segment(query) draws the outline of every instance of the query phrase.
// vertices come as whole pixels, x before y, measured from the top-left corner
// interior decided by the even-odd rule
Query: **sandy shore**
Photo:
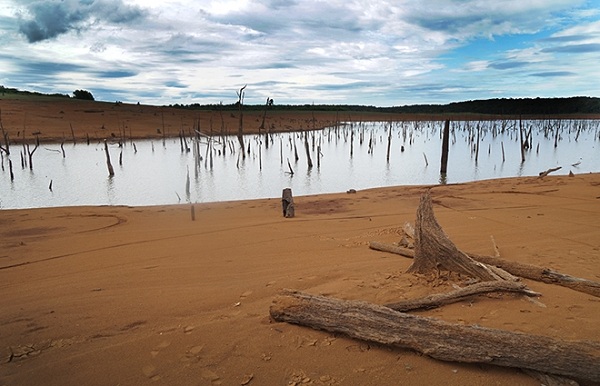
[[[235,111],[218,111],[190,110],[168,107],[79,100],[47,97],[10,98],[0,96],[0,116],[3,126],[13,141],[33,141],[37,138],[44,142],[70,142],[74,136],[77,141],[125,138],[129,139],[175,137],[182,131],[188,136],[198,126],[203,133],[218,135],[222,133],[236,135],[239,127],[239,113]],[[248,110],[243,112],[243,133],[248,134],[258,133],[264,116],[264,128],[279,132],[317,129],[335,125],[335,121],[383,121],[416,118],[409,115],[401,116],[396,114],[353,112],[285,111],[269,110],[265,116],[263,111]]]
[[[359,299],[380,304],[450,290],[451,284],[439,279],[432,281],[405,272],[411,260],[368,249],[368,241],[397,242],[404,222],[413,222],[422,187],[394,187],[343,194],[296,197],[296,218],[283,219],[280,198],[195,205],[196,222],[191,220],[189,205],[154,207],[80,207],[0,211],[0,385],[241,385],[282,385],[297,384],[328,385],[536,385],[540,383],[517,370],[483,365],[439,362],[406,350],[388,348],[298,326],[276,323],[269,320],[269,307],[280,288],[290,288],[347,299]],[[503,258],[544,266],[572,275],[598,281],[600,277],[600,173],[571,177],[521,178],[432,187],[435,215],[452,240],[464,251],[492,255],[492,235]],[[438,309],[418,313],[457,323],[471,324],[563,338],[600,341],[600,299],[562,287],[525,280],[530,288],[543,294],[536,303],[515,295],[484,296]]]

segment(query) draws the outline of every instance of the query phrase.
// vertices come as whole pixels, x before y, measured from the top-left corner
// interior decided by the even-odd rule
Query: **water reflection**
[[[106,188],[106,192],[107,204],[110,205],[115,205],[116,200],[115,193],[115,189],[114,176],[109,176],[105,181]]]
[[[598,121],[584,121],[582,132],[569,131],[567,124],[562,125],[561,139],[554,148],[554,134],[543,129],[543,125],[533,122],[532,143],[536,144],[526,151],[525,162],[521,162],[520,146],[516,124],[483,123],[477,160],[473,153],[475,123],[456,122],[452,124],[447,175],[440,175],[441,143],[439,132],[443,122],[400,122],[391,124],[392,136],[389,159],[387,153],[390,123],[354,123],[307,134],[313,167],[308,167],[303,134],[295,133],[272,134],[267,147],[263,137],[248,135],[245,140],[251,149],[244,159],[240,155],[236,137],[214,138],[210,146],[206,138],[196,144],[189,144],[193,151],[181,152],[179,139],[166,139],[160,142],[142,141],[109,144],[109,148],[115,169],[115,177],[108,178],[103,142],[67,146],[64,158],[59,144],[44,145],[34,155],[34,171],[20,165],[19,153],[11,154],[14,176],[13,182],[7,167],[9,158],[2,154],[4,168],[0,172],[0,208],[17,208],[72,205],[150,205],[277,197],[284,187],[291,187],[296,195],[324,193],[393,185],[426,184],[443,184],[490,178],[535,175],[551,167],[564,166],[557,174],[596,172],[600,171],[599,128]],[[288,162],[295,171],[290,175]],[[47,188],[53,180],[52,192]],[[120,156],[123,164],[116,166]]]
[[[438,179],[440,185],[446,185],[447,183],[447,173],[440,173],[439,181]]]

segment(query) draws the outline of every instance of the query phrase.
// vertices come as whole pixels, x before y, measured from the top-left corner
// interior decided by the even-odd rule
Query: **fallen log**
[[[560,170],[562,167],[558,166],[560,167],[550,168],[545,171],[539,173],[539,177],[537,178],[542,178],[553,172]]]
[[[416,299],[412,299],[391,303],[385,304],[385,306],[394,310],[402,312],[421,309],[427,309],[436,308],[448,304],[455,303],[476,295],[495,292],[510,292],[523,294],[529,296],[541,296],[541,294],[530,290],[522,283],[506,281],[491,281],[487,282],[482,282],[478,283],[446,293],[428,295],[428,296]]]
[[[578,386],[579,383],[571,379],[564,377],[556,375],[547,374],[540,372],[532,370],[523,370],[524,373],[537,380],[540,381],[541,385],[548,386]]]
[[[570,341],[554,338],[475,326],[458,325],[427,317],[421,317],[395,311],[386,307],[359,301],[349,301],[311,295],[295,291],[285,290],[275,300],[270,309],[270,315],[275,321],[292,323],[330,332],[341,333],[353,338],[403,348],[409,348],[439,360],[472,363],[483,363],[508,367],[527,369],[578,379],[600,382],[600,343],[588,341]]]
[[[371,241],[369,244],[369,248],[380,251],[392,253],[400,255],[407,257],[414,258],[414,250],[409,248],[401,247],[390,244],[383,243],[375,241]]]
[[[550,284],[555,284],[598,297],[600,297],[600,282],[597,282],[581,278],[575,277],[555,271],[551,269],[513,261],[509,261],[496,257],[473,254],[468,254],[471,258],[482,263],[495,266],[509,272],[514,275]]]
[[[579,292],[586,293],[600,298],[600,283],[593,281],[564,274],[548,268],[507,260],[497,257],[467,253],[472,259],[485,264],[496,266],[513,275],[550,284],[554,284],[569,288]],[[395,246],[378,242],[371,242],[368,246],[372,249],[401,255],[410,258],[414,258],[414,251],[410,249]]]

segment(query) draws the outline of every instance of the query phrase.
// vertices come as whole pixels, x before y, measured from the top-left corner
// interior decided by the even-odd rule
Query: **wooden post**
[[[292,192],[291,188],[284,188],[282,194],[282,202],[283,216],[286,218],[290,218],[294,217],[295,213],[293,199]]]
[[[441,164],[440,173],[442,174],[446,174],[447,172],[448,153],[449,149],[449,135],[450,121],[446,119],[443,132],[442,143],[442,149]]]

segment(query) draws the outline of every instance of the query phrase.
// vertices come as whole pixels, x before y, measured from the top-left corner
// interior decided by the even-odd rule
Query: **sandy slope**
[[[516,370],[473,364],[442,363],[406,350],[391,349],[293,325],[270,322],[268,312],[270,304],[280,288],[300,289],[312,293],[382,303],[450,290],[450,284],[439,279],[431,282],[405,272],[411,260],[367,249],[368,241],[397,242],[403,222],[413,221],[422,187],[398,187],[331,195],[296,197],[296,218],[283,219],[280,199],[195,205],[196,221],[191,221],[190,206],[140,207],[87,207],[0,211],[0,385],[214,385],[281,385],[296,384],[331,385],[535,385],[539,383]],[[600,174],[570,177],[522,178],[433,187],[434,208],[440,223],[458,246],[471,253],[492,254],[492,234],[504,258],[547,266],[569,274],[600,281]],[[525,280],[532,289],[542,293],[541,305],[513,295],[482,297],[421,313],[449,321],[565,338],[600,341],[600,299],[561,287]]]
[[[239,115],[237,111],[217,111],[189,110],[155,106],[86,101],[61,98],[38,97],[18,98],[0,95],[0,118],[3,126],[13,141],[34,141],[37,137],[41,141],[67,142],[72,141],[73,136],[79,141],[88,139],[93,140],[128,138],[161,138],[165,136],[178,136],[181,130],[187,135],[199,126],[203,133],[218,135],[222,133],[236,135],[239,127]],[[370,113],[291,111],[269,110],[265,118],[264,128],[276,131],[285,131],[315,129],[331,126],[337,121],[353,121],[364,120],[383,121],[400,118],[398,114]],[[243,111],[243,133],[257,133],[262,123],[264,111]],[[401,119],[410,119],[413,117],[404,115]]]

